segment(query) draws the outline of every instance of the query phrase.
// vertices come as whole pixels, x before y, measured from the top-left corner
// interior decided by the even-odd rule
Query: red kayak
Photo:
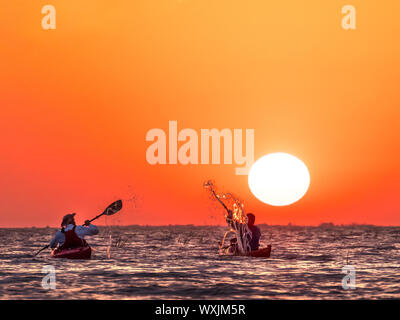
[[[248,255],[248,256],[257,257],[263,257],[267,258],[270,257],[271,251],[271,245],[269,245],[265,248],[263,248],[253,251],[249,252]]]
[[[256,257],[263,258],[269,258],[271,254],[271,245],[269,245],[265,248],[263,248],[253,251],[252,251],[246,254],[246,256]],[[242,254],[236,253],[236,254],[229,251],[229,248],[226,248],[225,251],[221,252],[220,250],[220,254],[225,255],[240,255]]]
[[[62,250],[56,249],[52,251],[51,256],[54,258],[78,259],[90,259],[91,257],[92,251],[91,247],[87,246],[83,247],[69,249],[66,249]]]

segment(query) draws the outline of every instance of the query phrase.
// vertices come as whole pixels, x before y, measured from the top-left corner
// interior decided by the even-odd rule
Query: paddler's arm
[[[98,234],[99,232],[98,227],[92,224],[91,225],[89,220],[86,220],[84,226],[79,226],[79,232],[89,236]]]
[[[63,233],[61,231],[57,231],[56,235],[54,237],[50,242],[49,244],[50,248],[54,248],[58,246],[56,245],[63,243],[65,239]]]

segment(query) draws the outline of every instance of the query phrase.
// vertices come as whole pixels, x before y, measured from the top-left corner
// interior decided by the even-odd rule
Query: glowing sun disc
[[[310,175],[306,166],[301,160],[291,154],[281,153],[272,153],[264,156],[257,160],[251,167],[248,177],[248,183],[251,191],[257,199],[267,204],[275,206],[282,206],[289,205],[301,199],[308,190],[310,182]]]

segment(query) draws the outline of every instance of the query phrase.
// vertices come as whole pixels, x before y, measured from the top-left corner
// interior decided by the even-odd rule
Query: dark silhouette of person
[[[65,249],[86,246],[85,236],[90,236],[98,234],[99,232],[98,228],[94,225],[91,224],[89,220],[86,220],[84,226],[77,226],[74,218],[76,214],[75,213],[71,214],[64,215],[61,225],[62,229],[58,231],[53,239],[51,240],[50,245],[51,248],[56,248],[58,245],[60,249]]]
[[[254,224],[255,222],[255,215],[251,213],[249,213],[247,214],[248,220],[248,228],[251,232],[251,239],[249,236],[249,243],[252,251],[258,250],[259,248],[259,240],[261,236],[261,232],[259,228]]]

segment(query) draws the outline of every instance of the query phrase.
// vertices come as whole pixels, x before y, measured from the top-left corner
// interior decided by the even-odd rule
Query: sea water
[[[269,259],[238,256],[223,256],[218,254],[218,244],[227,228],[212,226],[177,226],[151,227],[137,226],[100,228],[100,234],[87,239],[95,250],[93,259],[86,261],[51,259],[47,250],[36,257],[31,256],[49,241],[57,229],[45,228],[0,229],[0,299],[7,299],[369,299],[400,298],[400,227],[346,226],[305,227],[295,226],[261,226],[262,233],[262,247],[272,243],[272,255]],[[343,266],[354,266],[355,288],[343,288]],[[43,279],[47,275],[41,270],[53,270],[47,266],[53,266],[55,273],[55,289],[42,287]],[[110,247],[110,232],[115,240]]]

